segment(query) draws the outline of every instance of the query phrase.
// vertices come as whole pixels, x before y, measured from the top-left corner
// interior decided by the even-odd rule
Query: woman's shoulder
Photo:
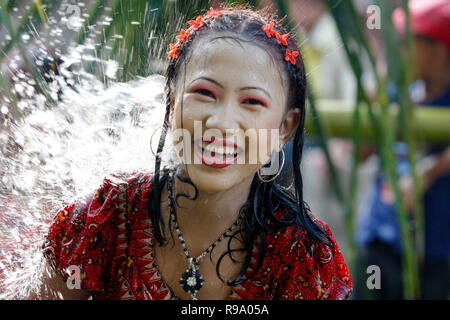
[[[146,199],[152,190],[152,184],[153,174],[149,172],[139,171],[134,171],[130,172],[115,172],[105,176],[101,185],[96,191],[94,196],[92,198],[88,197],[88,200],[98,200],[103,203],[107,198],[109,194],[113,194],[116,196],[112,198],[116,205],[120,205],[120,201],[126,202],[129,204]]]
[[[352,280],[343,256],[327,223],[321,221],[310,212],[308,213],[315,224],[319,227],[328,235],[329,241],[332,246],[318,240],[307,231],[296,225],[292,225],[271,234],[267,236],[267,246],[272,255],[278,256],[281,264],[280,269],[286,269],[286,276],[284,298],[291,299],[296,299],[300,298],[309,299],[343,299],[348,298],[352,291]]]
[[[126,172],[120,171],[122,172],[115,172],[108,175],[104,177],[103,182],[103,188],[110,189],[112,188],[121,190],[130,188],[134,189],[139,187],[152,188],[152,182],[153,174],[149,172],[139,171]]]
[[[273,232],[267,233],[266,240],[269,248],[280,252],[280,256],[284,257],[286,261],[294,258],[295,259],[299,256],[304,255],[307,257],[314,258],[313,251],[319,249],[322,251],[331,251],[332,249],[325,244],[315,239],[308,231],[294,223],[290,225]],[[326,232],[334,243],[334,238],[328,225],[316,217],[310,212],[308,213],[314,223],[325,232]],[[279,209],[276,214],[277,217],[282,219],[291,214],[291,210],[287,209],[283,210]]]
[[[67,278],[66,269],[73,264],[79,266],[83,276],[82,287],[96,293],[104,288],[102,276],[116,269],[114,265],[119,260],[115,259],[122,247],[122,242],[126,241],[121,235],[121,231],[127,223],[127,216],[131,219],[137,215],[129,213],[136,208],[144,208],[143,203],[151,190],[151,183],[152,175],[144,172],[135,172],[127,173],[121,172],[107,175],[98,189],[83,199],[78,200],[58,211],[50,226],[43,245],[43,253],[49,260],[56,272]]]

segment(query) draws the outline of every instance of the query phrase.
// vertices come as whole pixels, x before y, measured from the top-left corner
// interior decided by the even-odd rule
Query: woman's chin
[[[199,164],[197,165],[187,165],[187,169],[189,177],[199,190],[212,193],[217,192],[225,191],[241,183],[251,175],[253,176],[254,171],[246,170],[251,168],[238,168],[239,165],[233,165],[224,169],[216,169],[208,167],[203,164]],[[238,170],[243,169],[245,170]]]

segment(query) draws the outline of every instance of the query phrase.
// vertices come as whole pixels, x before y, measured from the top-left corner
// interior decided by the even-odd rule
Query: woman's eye
[[[198,89],[193,92],[198,93],[199,93],[199,94],[207,96],[213,98],[215,98],[214,94],[210,91],[206,89]]]
[[[264,103],[256,99],[247,99],[242,102],[243,104],[256,105],[263,105],[264,107]]]

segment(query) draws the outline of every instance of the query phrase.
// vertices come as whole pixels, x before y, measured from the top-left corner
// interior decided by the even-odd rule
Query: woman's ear
[[[292,137],[300,123],[301,117],[301,111],[298,107],[294,109],[289,109],[284,118],[284,119],[281,124],[279,137],[280,141],[283,145],[287,143],[288,140]]]

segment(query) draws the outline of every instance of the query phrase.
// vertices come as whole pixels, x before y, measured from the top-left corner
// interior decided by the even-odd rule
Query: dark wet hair
[[[280,230],[287,226],[296,225],[308,234],[311,241],[306,245],[310,247],[315,240],[333,248],[333,244],[326,231],[313,221],[306,204],[303,200],[303,184],[300,169],[304,139],[306,84],[305,71],[301,56],[297,56],[295,65],[284,60],[286,47],[279,43],[274,35],[269,39],[261,27],[272,21],[276,24],[274,28],[279,34],[287,33],[279,21],[272,15],[265,12],[258,12],[244,8],[227,8],[220,10],[224,13],[218,18],[207,14],[202,17],[204,26],[189,35],[185,43],[177,42],[181,45],[177,58],[171,58],[167,69],[166,94],[166,111],[155,162],[155,174],[153,178],[152,200],[149,204],[150,217],[153,225],[155,236],[160,245],[164,245],[167,241],[164,232],[164,222],[161,217],[160,202],[162,190],[168,179],[168,171],[160,168],[161,164],[160,154],[162,152],[169,124],[169,117],[173,102],[173,87],[179,74],[181,66],[189,59],[188,54],[195,40],[211,33],[227,32],[237,36],[232,38],[238,41],[246,41],[241,38],[247,39],[253,44],[264,47],[277,61],[289,79],[289,95],[286,109],[300,109],[301,113],[300,123],[293,137],[292,167],[294,178],[293,194],[278,184],[276,179],[271,182],[262,182],[255,173],[247,200],[241,209],[245,211],[245,222],[242,228],[234,232],[228,241],[228,250],[221,255],[216,266],[216,271],[220,279],[219,268],[220,263],[227,254],[234,262],[233,252],[238,251],[246,252],[246,256],[243,267],[238,276],[228,285],[236,285],[254,276],[260,268],[265,255],[266,245],[266,234]],[[256,267],[248,277],[243,277],[251,262],[253,244],[258,236],[261,240],[261,249]],[[192,185],[195,190],[195,195],[178,194],[177,198],[181,196],[193,200],[197,198],[198,190],[189,178],[177,176],[180,181]],[[230,249],[231,240],[240,233],[243,240],[243,247],[234,250]],[[290,35],[287,41],[290,51],[299,51]],[[275,212],[280,208],[284,208],[284,218],[276,217]]]

